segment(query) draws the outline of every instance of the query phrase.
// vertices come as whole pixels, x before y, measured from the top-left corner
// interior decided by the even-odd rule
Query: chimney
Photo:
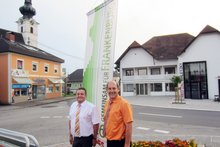
[[[8,39],[10,41],[14,42],[15,40],[15,34],[12,32],[6,32],[6,39]]]

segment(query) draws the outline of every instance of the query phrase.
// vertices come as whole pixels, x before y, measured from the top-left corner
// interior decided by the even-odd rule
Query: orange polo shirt
[[[106,126],[106,138],[109,140],[120,140],[125,138],[125,131],[126,127],[125,124],[131,122],[133,122],[133,117],[131,105],[123,98],[121,96],[117,96],[117,97],[113,99],[113,103],[111,105],[107,121]],[[106,112],[109,104],[109,100],[108,100],[105,105],[104,113],[106,116]]]

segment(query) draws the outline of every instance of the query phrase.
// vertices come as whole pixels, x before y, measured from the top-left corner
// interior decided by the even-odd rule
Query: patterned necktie
[[[80,136],[80,127],[79,120],[80,108],[80,104],[78,104],[77,107],[76,115],[75,126],[75,136]]]
[[[109,102],[106,113],[104,120],[104,126],[103,131],[103,135],[106,136],[106,126],[107,122],[110,109],[111,105],[111,104],[114,102],[110,101]]]

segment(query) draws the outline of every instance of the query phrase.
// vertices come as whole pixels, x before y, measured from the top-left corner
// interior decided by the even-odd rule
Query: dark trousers
[[[92,147],[92,145],[93,135],[91,135],[87,137],[74,137],[74,141],[73,142],[72,147]]]
[[[124,147],[125,141],[125,139],[121,139],[123,140],[107,140],[107,147]]]

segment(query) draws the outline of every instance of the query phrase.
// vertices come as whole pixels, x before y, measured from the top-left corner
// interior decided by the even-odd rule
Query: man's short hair
[[[120,87],[118,83],[114,80],[109,80],[111,81],[108,81],[106,85],[106,89],[108,89],[108,86],[109,82],[115,82],[117,86],[117,87],[120,91]]]
[[[83,87],[81,87],[77,89],[76,92],[76,94],[78,90],[82,90],[86,93],[84,94],[87,95],[87,92],[85,88]]]

